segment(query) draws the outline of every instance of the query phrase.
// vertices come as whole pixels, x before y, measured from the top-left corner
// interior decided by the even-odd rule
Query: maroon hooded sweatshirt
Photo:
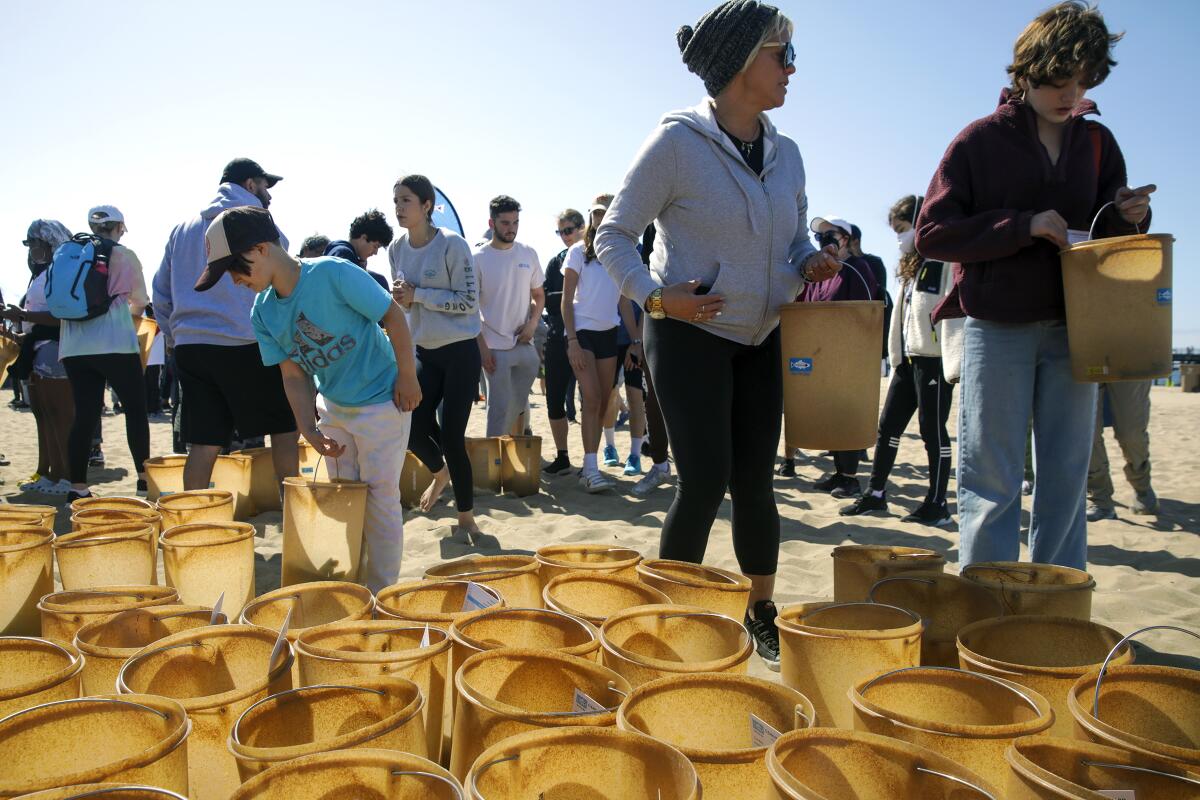
[[[1077,105],[1065,127],[1059,161],[1053,165],[1037,134],[1036,114],[1032,107],[1005,89],[995,113],[971,123],[951,142],[930,184],[917,224],[916,248],[923,257],[955,263],[955,286],[934,313],[934,320],[966,316],[993,321],[1021,323],[1065,319],[1064,295],[1059,249],[1048,240],[1030,237],[1031,218],[1042,211],[1055,209],[1073,230],[1088,230],[1097,212],[1127,181],[1125,160],[1110,130],[1084,116],[1100,113],[1089,99]],[[1096,223],[1095,238],[1136,233],[1110,205]],[[1100,144],[1099,173],[1090,129],[1097,130]],[[1149,217],[1140,226],[1145,233]]]

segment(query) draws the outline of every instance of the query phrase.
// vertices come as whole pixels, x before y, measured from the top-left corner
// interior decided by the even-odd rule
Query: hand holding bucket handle
[[[1095,229],[1101,215],[1109,206],[1114,206],[1123,220],[1133,226],[1135,234],[1141,234],[1140,224],[1144,220],[1149,209],[1149,195],[1155,191],[1157,187],[1153,183],[1134,189],[1123,187],[1117,190],[1115,198],[1101,206],[1094,218],[1089,230],[1089,240],[1095,238]]]
[[[1161,625],[1144,627],[1129,634],[1122,638],[1109,652],[1102,664],[1097,676],[1092,715],[1099,721],[1099,700],[1101,685],[1108,668],[1110,661],[1123,645],[1135,637],[1143,633],[1154,630],[1169,630],[1189,635],[1200,640],[1200,635],[1193,631],[1175,626]]]

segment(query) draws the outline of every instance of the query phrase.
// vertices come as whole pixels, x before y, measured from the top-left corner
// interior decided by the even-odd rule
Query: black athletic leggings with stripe
[[[945,501],[951,466],[951,447],[947,426],[954,387],[944,379],[941,358],[913,356],[895,367],[881,415],[870,483],[871,490],[882,491],[896,459],[900,440],[914,413],[918,414],[919,428],[927,453],[929,469],[929,487],[925,501],[940,503]]]
[[[430,349],[418,346],[416,350],[417,375],[422,394],[421,404],[413,411],[409,448],[431,472],[437,473],[447,465],[454,492],[457,512],[473,511],[473,475],[464,440],[468,419],[476,396],[481,365],[481,356],[476,339],[472,338]],[[439,404],[442,408],[441,425],[436,417]]]
[[[87,484],[88,459],[92,448],[93,435],[100,420],[106,382],[112,386],[123,408],[127,437],[136,472],[142,474],[144,461],[149,457],[150,438],[146,406],[146,395],[143,371],[139,355],[135,353],[109,353],[66,357],[61,359],[70,381],[75,407],[75,418],[68,437],[68,454],[70,481],[77,484]]]

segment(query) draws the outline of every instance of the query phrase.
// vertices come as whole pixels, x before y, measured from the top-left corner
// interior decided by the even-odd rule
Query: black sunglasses
[[[557,229],[556,233],[561,236],[567,236],[572,234],[579,229],[579,226],[574,225],[570,225],[560,229]]]
[[[786,42],[779,42],[762,45],[765,47],[777,47],[781,48],[780,57],[781,66],[785,70],[793,66],[795,62],[795,48],[791,41]]]

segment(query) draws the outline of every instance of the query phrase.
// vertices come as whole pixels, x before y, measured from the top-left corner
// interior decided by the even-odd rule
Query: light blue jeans
[[[1036,476],[1029,544],[1032,561],[1085,569],[1087,556],[1085,493],[1095,420],[1096,384],[1074,382],[1071,372],[1066,325],[1062,322],[1000,323],[968,318],[965,324],[959,418],[958,500],[961,566],[983,561],[1015,561],[1019,559],[1021,502],[1027,426],[1032,416],[1034,461]]]

